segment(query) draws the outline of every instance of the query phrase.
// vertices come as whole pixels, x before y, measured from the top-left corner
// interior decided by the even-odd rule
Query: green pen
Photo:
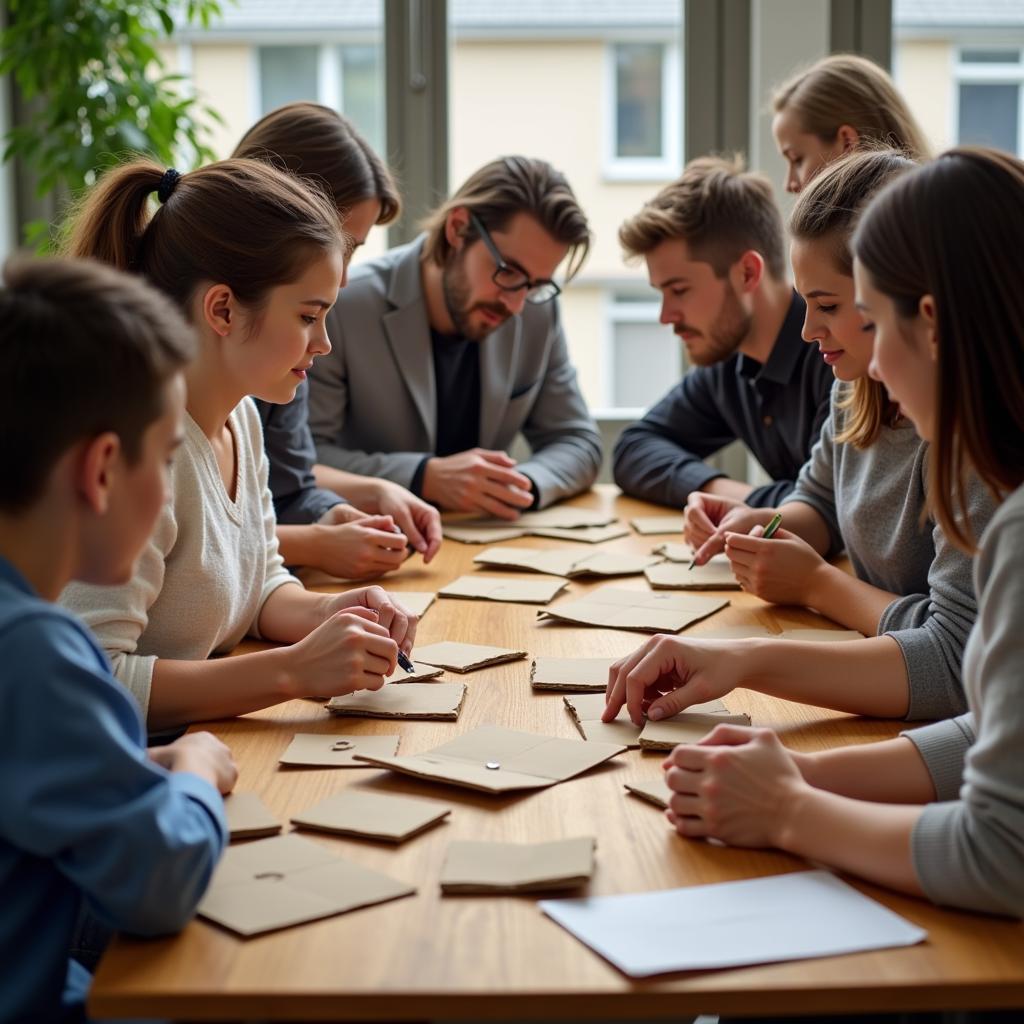
[[[782,513],[776,513],[769,522],[762,535],[763,539],[769,539],[775,534],[782,522]]]

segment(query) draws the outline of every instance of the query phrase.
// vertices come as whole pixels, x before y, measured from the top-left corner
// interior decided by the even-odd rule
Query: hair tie
[[[169,199],[182,175],[175,168],[168,168],[164,173],[156,189],[158,198],[161,204],[165,203]]]

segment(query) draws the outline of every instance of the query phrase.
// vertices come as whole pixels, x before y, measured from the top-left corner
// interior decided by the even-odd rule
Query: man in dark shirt
[[[814,347],[801,341],[805,305],[786,280],[782,224],[767,179],[744,171],[739,163],[704,157],[688,164],[681,178],[669,185],[621,227],[619,237],[628,257],[645,258],[650,282],[662,295],[661,319],[682,339],[694,367],[637,423],[624,430],[614,451],[614,479],[625,492],[643,499],[682,508],[692,492],[703,492],[761,507],[780,505],[818,438],[828,410],[833,375]],[[773,481],[759,488],[730,478],[703,460],[736,439],[742,440]]]
[[[491,162],[472,175],[429,219],[424,235],[353,270],[344,294],[327,318],[333,351],[317,360],[310,372],[310,423],[317,449],[316,481],[344,494],[340,471],[387,478],[442,508],[475,511],[513,520],[523,509],[545,506],[590,487],[601,465],[601,440],[579,391],[560,319],[555,271],[565,261],[565,279],[572,279],[586,255],[590,239],[588,223],[564,177],[542,160],[508,156]],[[532,449],[531,458],[518,465],[505,451],[520,431]]]

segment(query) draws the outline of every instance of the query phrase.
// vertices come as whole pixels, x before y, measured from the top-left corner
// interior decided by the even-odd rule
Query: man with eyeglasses
[[[579,391],[559,315],[556,271],[565,262],[565,281],[576,275],[590,247],[588,222],[564,176],[542,160],[507,156],[485,165],[427,219],[422,236],[352,270],[347,287],[327,319],[333,351],[317,360],[310,373],[310,425],[317,445],[317,484],[330,488],[336,470],[392,479],[442,508],[515,519],[523,510],[544,507],[588,488],[600,470],[601,440]],[[517,464],[506,451],[521,431],[533,451],[528,461]]]

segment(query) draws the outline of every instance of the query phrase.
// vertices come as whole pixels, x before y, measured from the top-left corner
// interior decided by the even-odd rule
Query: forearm
[[[330,595],[314,593],[300,586],[279,586],[265,601],[259,615],[258,624],[259,635],[264,639],[281,643],[294,643],[304,638],[325,621],[329,614],[326,605]]]
[[[379,503],[383,488],[380,480],[321,464],[316,464],[314,470],[318,486],[325,488],[345,497],[348,501],[360,510],[376,514],[379,510]]]
[[[921,806],[912,806],[872,803],[805,786],[800,788],[789,803],[790,810],[778,834],[777,845],[783,850],[844,870],[873,882],[919,896],[923,891],[913,865],[911,838],[914,827],[922,812]]]
[[[812,506],[799,500],[782,504],[777,510],[782,516],[782,524],[788,531],[797,535],[813,548],[820,555],[825,556],[830,549],[830,539],[828,527],[822,515]]]
[[[777,640],[756,640],[743,642],[737,685],[796,702],[874,717],[899,718],[906,714],[909,701],[909,688],[903,656],[896,642],[888,637],[873,637],[866,639],[834,644]]]
[[[934,784],[923,759],[914,743],[903,736],[891,740],[845,747],[808,754],[792,754],[805,781],[813,787],[855,799],[876,802],[923,805],[936,799]]]
[[[717,496],[735,499],[743,502],[753,489],[752,485],[723,476],[710,479],[704,487],[704,492]]]
[[[855,629],[868,636],[876,636],[884,612],[899,596],[876,587],[829,563],[822,563],[811,575],[808,583],[805,604],[848,628]]]
[[[278,525],[276,529],[280,554],[287,566],[316,565],[317,538],[321,528],[313,524],[307,525]]]
[[[289,666],[290,656],[286,647],[232,657],[194,661],[156,660],[153,672],[147,723],[149,729],[154,732],[201,721],[233,717],[276,704],[299,695],[297,688],[298,681]]]

